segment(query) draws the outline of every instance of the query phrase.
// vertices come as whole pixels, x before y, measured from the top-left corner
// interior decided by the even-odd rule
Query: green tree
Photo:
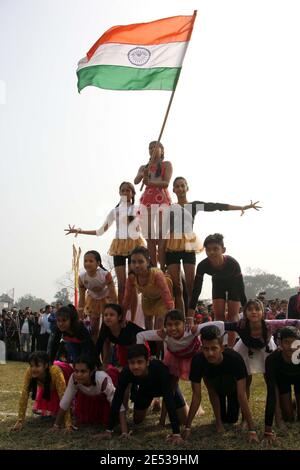
[[[54,296],[54,297],[56,300],[56,302],[60,302],[64,305],[66,305],[70,303],[69,293],[67,288],[63,287],[65,288],[60,289]]]
[[[47,305],[47,303],[44,299],[38,298],[30,294],[26,294],[18,299],[19,300],[15,303],[14,307],[18,309],[24,309],[27,307],[31,308],[34,312],[39,310]]]
[[[278,276],[274,274],[267,273],[263,271],[259,270],[249,270],[250,273],[243,276],[244,280],[246,295],[248,299],[253,298],[257,296],[259,292],[264,291],[266,292],[266,298],[270,300],[277,298],[283,299],[287,299],[297,291],[297,287],[291,288],[287,281]]]

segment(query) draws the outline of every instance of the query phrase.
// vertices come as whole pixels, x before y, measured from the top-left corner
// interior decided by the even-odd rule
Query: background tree
[[[18,299],[19,300],[15,303],[14,307],[18,309],[24,309],[27,307],[31,308],[33,312],[36,312],[45,307],[48,303],[44,299],[38,298],[30,294],[26,294]]]
[[[54,297],[56,302],[60,302],[64,305],[66,305],[72,302],[72,301],[69,296],[69,292],[67,288],[65,287],[61,289],[54,295]]]
[[[247,274],[243,276],[244,279],[246,295],[248,299],[253,298],[257,296],[259,292],[264,291],[266,292],[266,299],[270,300],[276,298],[283,299],[287,299],[297,291],[297,287],[290,287],[289,283],[285,280],[278,276],[274,274],[267,273],[259,269],[251,269],[247,268]]]

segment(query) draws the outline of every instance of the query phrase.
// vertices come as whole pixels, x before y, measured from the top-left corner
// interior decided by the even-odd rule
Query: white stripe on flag
[[[105,65],[124,66],[138,68],[169,67],[173,68],[181,67],[188,44],[188,42],[177,42],[158,45],[142,46],[137,45],[117,44],[113,43],[101,45],[89,61],[88,62],[86,57],[80,60],[78,64],[78,70],[85,67],[97,65]]]

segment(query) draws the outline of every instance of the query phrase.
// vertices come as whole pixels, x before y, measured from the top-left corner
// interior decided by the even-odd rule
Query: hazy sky
[[[198,8],[198,14],[163,140],[167,158],[173,162],[174,176],[186,176],[190,187],[189,199],[244,205],[252,199],[262,201],[262,212],[249,211],[242,217],[237,213],[202,213],[197,216],[195,228],[201,238],[216,231],[224,234],[228,253],[239,261],[244,271],[248,267],[259,268],[278,275],[296,285],[300,273],[299,216],[300,34],[300,2],[296,0],[148,0],[0,0],[0,132],[1,216],[0,293],[15,287],[16,298],[29,292],[50,302],[57,289],[56,281],[71,267],[73,236],[65,237],[63,230],[69,223],[87,229],[98,229],[107,213],[118,203],[118,185],[124,180],[133,180],[139,166],[148,161],[148,142],[157,138],[170,94],[164,91],[111,91],[88,87],[79,95],[76,86],[76,65],[103,32],[114,25],[144,22],[170,16],[191,14]],[[104,256],[114,235],[113,227],[102,237],[77,237],[76,242],[83,250],[96,249]],[[204,296],[209,296],[210,280],[205,283]]]

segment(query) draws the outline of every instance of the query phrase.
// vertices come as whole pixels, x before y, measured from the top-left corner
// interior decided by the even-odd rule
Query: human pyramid
[[[115,426],[119,423],[121,438],[128,439],[131,435],[126,418],[130,399],[133,403],[133,420],[135,424],[143,421],[150,406],[161,409],[160,424],[164,426],[167,413],[173,430],[166,440],[177,445],[190,438],[194,416],[205,412],[201,407],[201,383],[203,379],[215,417],[217,433],[223,432],[225,423],[237,423],[241,409],[243,427],[248,430],[248,441],[259,442],[249,403],[252,374],[263,373],[267,387],[264,440],[269,444],[277,440],[272,428],[274,415],[279,426],[283,420],[294,421],[294,412],[290,386],[294,385],[297,407],[297,418],[300,418],[300,366],[294,359],[297,352],[292,343],[300,338],[298,320],[264,320],[264,305],[257,299],[247,301],[240,265],[233,257],[225,254],[223,236],[218,233],[208,235],[202,245],[192,228],[197,212],[239,210],[242,216],[247,209],[259,210],[258,202],[243,206],[198,201],[188,202],[187,195],[189,189],[187,179],[178,175],[173,181],[173,190],[178,202],[172,203],[168,188],[173,172],[171,162],[164,160],[164,146],[159,142],[151,142],[149,146],[150,162],[140,167],[134,181],[135,186],[142,182],[145,188],[138,205],[134,204],[136,192],[133,183],[121,182],[119,189],[120,201],[109,213],[103,225],[97,230],[83,230],[70,225],[65,234],[101,236],[115,221],[116,233],[109,250],[113,259],[117,282],[117,290],[111,274],[103,265],[98,251],[90,250],[84,254],[84,269],[79,275],[79,302],[77,310],[73,305],[62,306],[56,313],[56,330],[50,342],[49,352],[35,352],[30,356],[19,407],[18,420],[13,429],[21,430],[24,424],[29,393],[35,401],[35,409],[57,417],[51,431],[56,431],[64,425],[70,431],[80,424],[103,424],[106,430],[95,436],[100,439],[112,439]],[[212,276],[213,322],[198,324],[195,312],[205,274]],[[180,389],[179,379],[191,381],[192,399],[189,407]],[[135,322],[140,295],[145,328]],[[205,249],[206,257],[196,267],[196,254]],[[278,345],[273,338],[273,333],[280,329]],[[228,336],[227,347],[222,342],[226,332]],[[181,262],[184,270],[184,282],[181,269]]]

